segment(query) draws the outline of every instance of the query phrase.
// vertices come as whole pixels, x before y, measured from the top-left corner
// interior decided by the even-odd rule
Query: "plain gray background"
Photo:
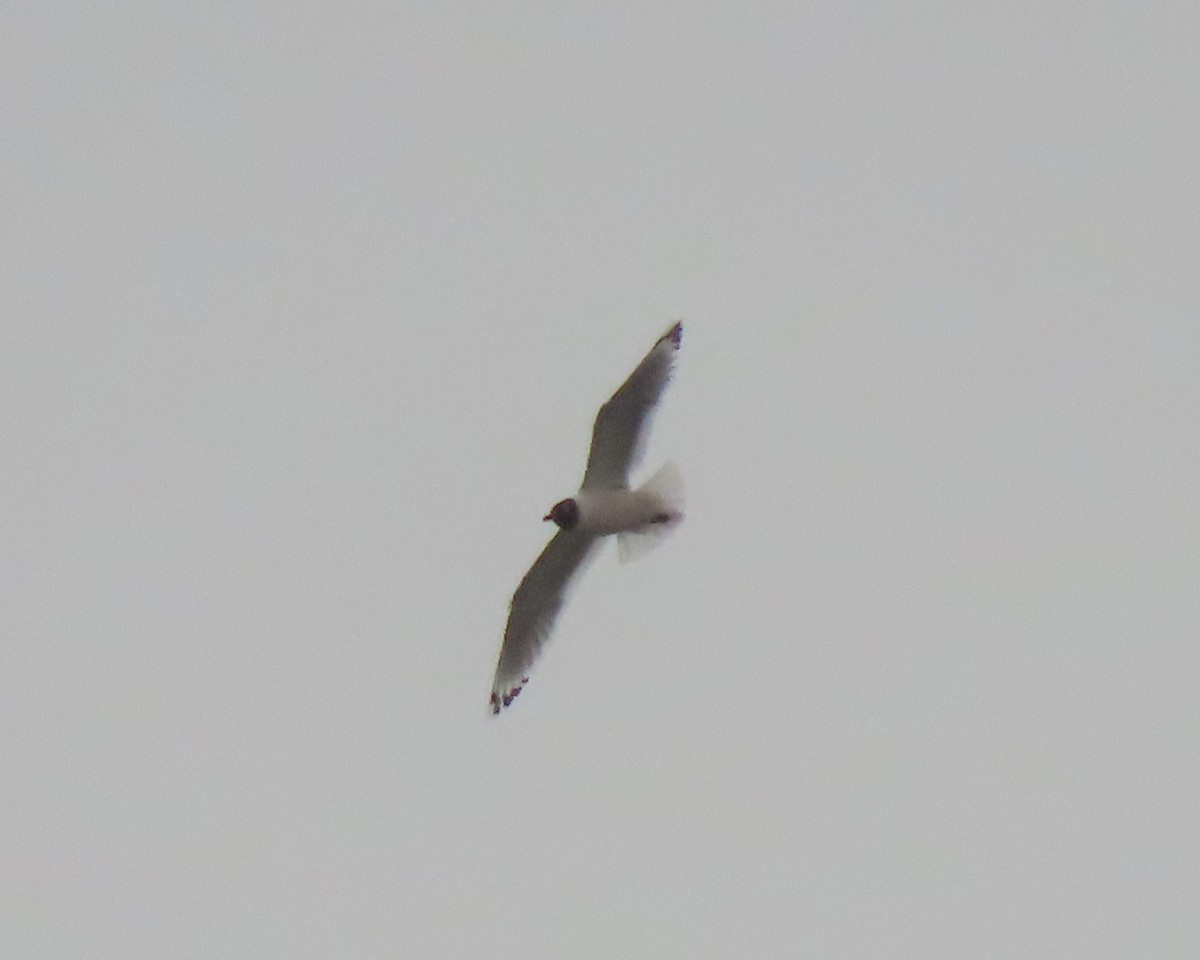
[[[0,954],[16,958],[574,957],[1192,958],[1200,954],[1200,599],[1197,421],[1200,414],[1200,13],[1180,3],[405,4],[8,4],[0,47],[2,260],[0,338]],[[579,482],[594,411],[674,318],[686,320],[678,373],[655,424],[645,469],[674,458],[688,481],[688,522],[648,558],[621,567],[610,547],[588,572],[519,704],[494,721],[486,697],[512,590],[549,535],[539,517]]]

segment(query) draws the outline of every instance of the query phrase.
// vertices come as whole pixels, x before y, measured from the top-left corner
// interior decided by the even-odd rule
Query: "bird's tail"
[[[671,462],[667,462],[638,488],[637,492],[651,495],[660,507],[660,512],[653,520],[637,530],[623,532],[617,535],[619,560],[628,562],[643,555],[655,546],[683,520],[684,492],[682,476],[677,466]]]

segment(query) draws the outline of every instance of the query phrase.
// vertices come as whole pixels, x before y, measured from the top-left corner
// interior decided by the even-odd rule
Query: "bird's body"
[[[649,526],[674,520],[678,506],[657,491],[638,488],[634,490],[602,489],[598,490],[582,490],[574,497],[579,509],[578,531],[600,536],[614,534],[642,532]]]
[[[579,493],[556,504],[543,519],[555,521],[559,529],[522,580],[513,597],[490,699],[494,714],[510,704],[528,680],[527,673],[549,635],[569,585],[604,537],[617,534],[623,559],[631,558],[659,539],[682,519],[679,473],[669,463],[636,489],[630,489],[628,473],[639,457],[651,413],[670,378],[674,355],[681,344],[682,324],[677,322],[660,338],[631,375],[601,408],[596,418],[587,467]]]

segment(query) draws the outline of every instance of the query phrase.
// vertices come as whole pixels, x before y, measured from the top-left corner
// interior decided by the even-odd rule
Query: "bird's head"
[[[561,529],[568,530],[574,528],[579,520],[579,508],[577,502],[573,499],[566,499],[555,504],[551,510],[542,520],[547,521],[553,520]]]

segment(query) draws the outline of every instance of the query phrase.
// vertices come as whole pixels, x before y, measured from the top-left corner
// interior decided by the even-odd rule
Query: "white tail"
[[[650,494],[657,499],[661,507],[661,518],[645,525],[640,530],[623,532],[617,535],[619,560],[623,563],[629,562],[645,554],[655,546],[682,521],[684,504],[682,475],[675,463],[667,462],[638,488],[637,492]]]

